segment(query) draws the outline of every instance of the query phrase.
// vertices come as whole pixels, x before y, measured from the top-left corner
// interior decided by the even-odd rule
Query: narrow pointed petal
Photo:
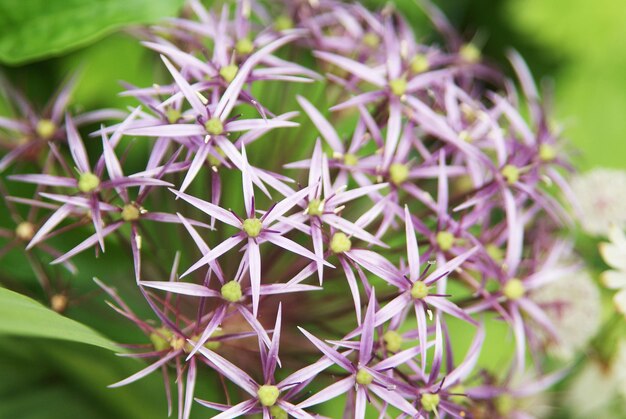
[[[355,385],[355,377],[352,375],[333,384],[318,392],[309,398],[297,405],[300,408],[304,408],[320,404],[344,394]]]
[[[138,372],[123,380],[108,386],[110,388],[114,388],[123,386],[131,383],[143,378],[159,368],[164,365],[172,359],[179,355],[179,352],[173,351],[165,356],[159,360]]]
[[[300,105],[305,111],[319,132],[329,145],[333,151],[343,154],[345,153],[345,148],[342,141],[339,137],[333,126],[328,121],[308,100],[303,97],[298,95],[297,100]]]
[[[178,197],[181,198],[200,210],[212,217],[214,217],[221,221],[234,227],[241,228],[241,223],[237,217],[230,212],[218,206],[211,203],[173,189],[168,189]]]
[[[359,357],[358,359],[359,365],[364,366],[368,364],[373,355],[372,351],[374,342],[374,325],[376,305],[377,301],[376,301],[374,288],[372,289],[368,306],[362,326],[359,350]]]
[[[202,346],[198,351],[205,357],[215,366],[217,371],[225,376],[243,390],[249,394],[256,398],[257,386],[254,381],[249,375],[229,361],[212,351]]]
[[[165,65],[183,94],[198,116],[199,115],[205,117],[207,116],[207,112],[206,108],[203,104],[198,95],[198,91],[194,90],[184,77],[178,72],[171,63],[165,56],[161,55],[161,59],[162,59]]]

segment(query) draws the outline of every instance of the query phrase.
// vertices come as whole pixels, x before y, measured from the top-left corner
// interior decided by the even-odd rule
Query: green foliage
[[[0,5],[0,61],[10,64],[17,64],[63,53],[71,49],[88,44],[117,28],[133,24],[151,23],[167,16],[174,16],[182,5],[183,0],[66,0],[60,1],[38,0],[1,0]]]
[[[39,337],[66,340],[88,344],[115,351],[121,350],[114,343],[86,326],[63,316],[45,307],[32,299],[4,288],[0,288],[0,335],[9,335],[31,337]]]

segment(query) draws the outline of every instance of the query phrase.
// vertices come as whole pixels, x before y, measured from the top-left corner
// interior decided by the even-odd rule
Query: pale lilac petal
[[[253,314],[256,318],[257,315],[260,296],[261,274],[261,263],[259,246],[255,239],[249,237],[247,251],[249,266],[250,281],[252,292]]]
[[[197,91],[193,89],[187,81],[174,67],[171,63],[165,56],[161,55],[161,58],[174,79],[176,83],[187,100],[197,114],[206,117],[207,115],[207,111],[199,96]]]
[[[353,75],[371,83],[379,87],[382,87],[386,85],[386,81],[381,71],[369,67],[361,63],[345,57],[336,54],[320,51],[314,51],[313,55],[316,57],[335,65],[339,67]]]
[[[446,299],[446,297],[429,296],[424,298],[427,303],[440,310],[453,316],[471,323],[475,325],[479,324],[473,319],[464,311],[456,305],[450,301]]]
[[[164,281],[140,281],[138,285],[161,290],[178,294],[199,297],[219,297],[222,295],[218,292],[210,289],[205,286],[191,283]]]
[[[78,133],[72,119],[69,114],[66,117],[66,125],[68,145],[74,161],[78,169],[82,173],[91,172],[88,158],[83,142]]]
[[[296,253],[300,255],[308,258],[315,261],[319,260],[316,255],[302,246],[287,238],[271,233],[263,236],[266,240],[291,252]],[[322,263],[327,266],[334,268],[334,266],[327,262],[322,259]]]
[[[182,183],[180,188],[180,192],[184,192],[195,178],[202,167],[206,163],[210,150],[212,146],[204,142],[197,151],[185,176]]]
[[[266,364],[264,370],[264,376],[266,383],[273,379],[278,359],[279,345],[280,341],[281,325],[282,308],[280,302],[279,305],[275,325],[273,330],[273,334],[271,344],[267,355],[267,359]]]
[[[71,205],[65,204],[58,208],[46,221],[39,229],[26,247],[27,250],[32,249],[31,248],[44,239],[44,238],[50,231],[64,220],[68,216],[72,213],[73,208]]]
[[[398,100],[391,100],[389,106],[389,118],[387,128],[387,133],[383,156],[383,168],[388,168],[392,160],[400,137],[401,127],[402,105]]]
[[[66,261],[71,258],[77,254],[82,252],[93,246],[99,242],[99,235],[96,233],[86,239],[78,245],[58,258],[51,262],[52,265],[62,263]],[[118,229],[123,225],[123,221],[119,221],[105,227],[100,234],[102,238],[107,236],[112,233]]]
[[[197,124],[170,124],[168,125],[162,125],[133,128],[129,129],[124,133],[129,136],[143,136],[166,137],[174,138],[175,137],[184,137],[206,135],[206,130],[201,126]]]
[[[318,392],[309,398],[297,405],[300,408],[304,408],[320,404],[344,394],[355,385],[355,379],[354,374],[333,384]]]
[[[402,412],[411,416],[412,417],[418,417],[418,412],[414,406],[412,405],[398,393],[394,391],[390,391],[380,386],[376,385],[372,385],[367,387],[375,394],[383,400],[393,406],[397,408]]]
[[[345,151],[344,145],[334,128],[328,121],[308,100],[303,97],[298,95],[297,100],[300,105],[305,111],[319,132],[324,138],[330,146],[332,150],[343,154]]]
[[[230,212],[218,206],[211,203],[173,189],[168,189],[178,197],[181,198],[200,210],[212,217],[214,217],[225,223],[238,228],[241,228],[241,221],[234,215]]]
[[[365,414],[367,399],[367,392],[362,386],[358,386],[356,391],[356,395],[354,415],[354,419],[365,419]]]
[[[216,258],[225,253],[231,249],[245,239],[240,235],[236,235],[225,240],[206,254],[189,268],[188,268],[186,272],[181,275],[181,278],[185,276],[216,259]]]
[[[303,200],[308,194],[311,186],[307,186],[299,191],[292,194],[276,204],[263,218],[265,224],[269,225]]]
[[[213,419],[227,419],[238,418],[244,416],[257,405],[258,401],[255,399],[249,399],[251,400],[244,401],[217,415],[213,416]]]
[[[405,225],[407,245],[407,256],[410,274],[410,280],[413,284],[419,279],[420,273],[420,261],[418,244],[414,228],[408,206],[405,205]]]
[[[295,122],[291,121],[260,119],[245,119],[243,120],[239,120],[228,122],[224,127],[225,130],[229,132],[233,132],[253,130],[267,130],[275,128],[297,127],[299,124]]]
[[[114,388],[123,386],[129,384],[138,380],[148,375],[159,368],[164,365],[172,359],[179,355],[179,352],[173,351],[154,363],[138,372],[123,380],[108,386],[110,388]]]
[[[332,348],[328,345],[301,327],[297,328],[325,355],[329,358],[335,363],[343,368],[349,372],[355,373],[356,369],[350,361],[350,360],[336,350]]]
[[[372,351],[374,342],[374,325],[376,306],[377,301],[376,301],[374,289],[372,287],[370,298],[363,322],[359,350],[359,356],[358,361],[360,366],[364,366],[368,364],[373,355]]]
[[[217,371],[225,376],[240,388],[256,398],[257,386],[253,379],[249,375],[229,361],[212,351],[204,347],[200,347],[199,352],[203,355],[215,366]]]
[[[77,180],[73,178],[54,176],[55,175],[37,174],[21,174],[19,175],[13,175],[8,177],[10,180],[36,184],[40,185],[60,187],[69,187],[76,188],[78,184]]]

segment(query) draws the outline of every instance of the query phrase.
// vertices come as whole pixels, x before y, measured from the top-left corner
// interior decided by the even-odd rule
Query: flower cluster
[[[555,197],[555,190],[570,194],[565,175],[570,168],[538,91],[522,58],[514,51],[508,55],[521,87],[483,58],[477,45],[464,42],[438,10],[426,2],[422,5],[447,43],[443,46],[420,44],[407,21],[390,7],[375,13],[359,5],[326,0],[287,1],[280,13],[254,0],[242,0],[213,11],[192,0],[187,14],[142,32],[144,46],[158,53],[167,82],[147,87],[128,86],[123,95],[134,97],[139,105],[128,114],[106,111],[72,117],[66,110],[68,88],[53,102],[51,115],[36,116],[19,95],[13,95],[22,115],[0,119],[1,139],[11,150],[0,163],[10,180],[37,185],[34,198],[7,196],[7,205],[28,205],[31,215],[24,221],[15,208],[17,228],[0,232],[28,252],[39,248],[73,271],[72,259],[84,251],[105,252],[105,242],[130,249],[137,288],[156,316],[159,325],[139,317],[105,281],[96,281],[113,301],[110,305],[147,335],[141,351],[126,355],[152,360],[148,367],[111,386],[123,386],[161,369],[171,399],[169,366],[175,367],[179,417],[188,418],[195,401],[227,418],[256,414],[278,418],[307,418],[330,410],[332,416],[363,418],[369,408],[386,415],[417,417],[511,417],[522,409],[524,399],[553,385],[565,372],[544,373],[545,346],[568,344],[550,318],[560,303],[560,292],[539,294],[543,288],[581,268],[571,260],[570,245],[556,233],[572,219]],[[481,369],[479,358],[492,323],[505,322],[514,339],[514,350],[498,349],[506,363],[497,370]],[[225,395],[195,394],[195,383],[200,374],[219,376]],[[58,250],[59,237],[76,228],[83,236],[71,250]],[[93,132],[89,141],[81,139],[78,125],[116,119]],[[37,222],[40,210],[49,214]]]

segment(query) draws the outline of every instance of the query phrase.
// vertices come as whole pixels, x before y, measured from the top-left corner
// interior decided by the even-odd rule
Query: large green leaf
[[[119,27],[132,24],[142,24],[155,22],[164,17],[176,15],[184,0],[64,0],[60,1],[42,0],[0,0],[0,61],[11,64],[16,64],[62,53],[66,51],[89,43]]]
[[[71,319],[65,317],[45,307],[39,303],[27,297],[4,288],[0,288],[0,335],[9,335],[58,339],[83,343],[100,347],[114,351],[120,351],[119,347],[111,341],[88,327]]]

